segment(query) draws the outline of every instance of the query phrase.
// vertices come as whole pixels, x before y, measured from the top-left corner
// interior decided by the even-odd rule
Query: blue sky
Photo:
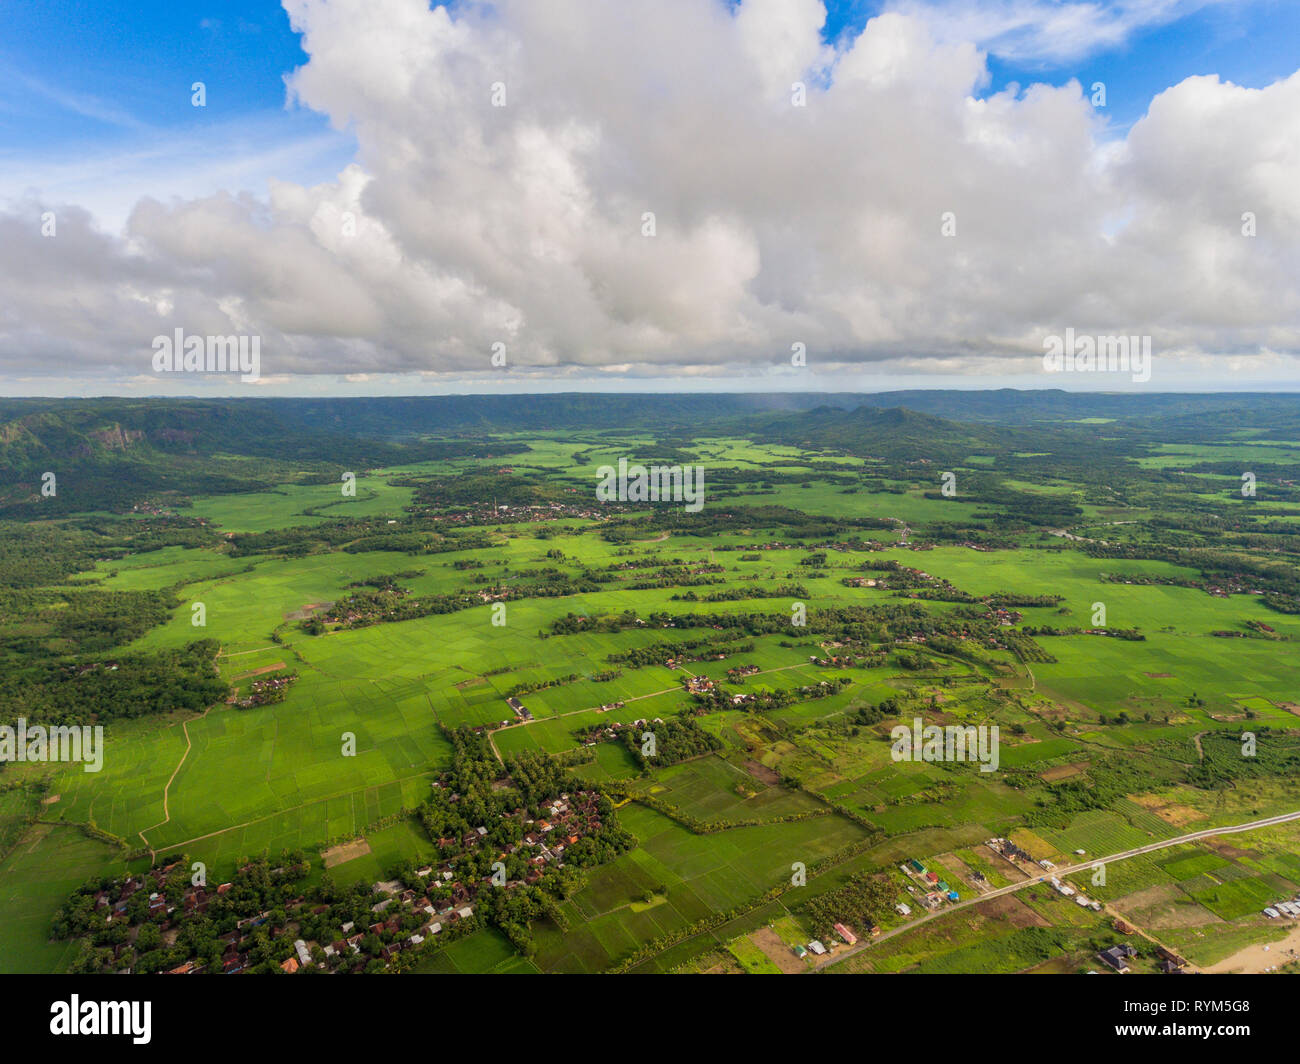
[[[85,204],[111,225],[119,225],[140,193],[193,197],[222,189],[265,194],[268,176],[309,184],[332,178],[352,157],[355,146],[347,134],[331,130],[327,119],[300,107],[287,108],[284,76],[307,60],[281,6],[265,0],[231,0],[215,5],[162,2],[85,4],[69,0],[5,0],[0,49],[0,197],[35,188],[46,197]],[[191,86],[200,80],[206,87],[206,107],[191,104]]]
[[[189,102],[189,85],[196,80],[207,81],[211,99],[205,117],[212,122],[228,116],[284,109],[283,73],[306,60],[281,6],[260,0],[230,0],[213,6],[167,2],[85,4],[74,0],[6,0],[0,58],[7,75],[0,86],[0,126],[9,142],[19,142],[34,148],[109,137],[113,131],[138,132],[192,122],[195,116]]]
[[[324,117],[286,103],[284,76],[307,59],[283,9],[271,0],[233,0],[211,5],[160,0],[86,4],[80,0],[4,0],[0,41],[0,168],[0,198],[28,188],[88,205],[108,222],[120,224],[138,194],[194,196],[224,188],[264,194],[267,176],[309,184],[331,179],[351,159],[355,146],[347,131],[333,131]],[[1181,17],[1134,27],[1119,45],[1081,43],[1078,57],[1018,54],[1033,49],[1033,40],[990,40],[991,93],[1013,84],[1105,81],[1109,121],[1118,135],[1142,115],[1155,94],[1191,75],[1213,73],[1247,87],[1263,87],[1300,66],[1300,4],[1289,0],[1173,1]],[[824,36],[829,42],[858,34],[868,19],[891,7],[997,16],[1003,4],[961,0],[881,3],[877,0],[828,0]],[[1141,2],[1098,2],[1097,9],[1118,19]],[[207,84],[207,107],[196,110],[189,101],[194,81]],[[1007,0],[1007,4],[1049,14],[1058,3]]]
[[[309,32],[311,55],[274,1],[0,0],[0,393],[192,390],[197,381],[160,382],[148,356],[159,333],[254,334],[266,345],[261,390],[326,392],[690,386],[846,389],[923,386],[1127,387],[1122,379],[1045,377],[1043,344],[1062,333],[1153,337],[1161,388],[1297,387],[1300,366],[1300,0],[829,0],[824,26],[814,0],[495,0],[489,17],[448,15],[417,0],[286,0]],[[511,107],[489,106],[486,88],[511,78]],[[486,358],[496,344],[509,346],[511,374],[502,376]],[[663,239],[644,243],[646,209],[660,210]],[[812,85],[806,112],[788,96],[795,78]],[[1105,109],[1088,104],[1094,82],[1106,84]],[[206,107],[192,106],[192,83],[205,84]],[[806,347],[807,373],[788,353]]]

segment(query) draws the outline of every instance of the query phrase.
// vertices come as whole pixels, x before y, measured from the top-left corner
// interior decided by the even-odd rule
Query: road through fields
[[[1094,859],[1075,865],[1052,869],[1052,874],[1059,878],[1103,864],[1218,835],[1244,832],[1300,819],[1300,810],[1238,825],[1206,829]],[[926,914],[899,927],[875,937],[864,940],[813,968],[811,972],[821,972],[877,943],[907,932],[928,921],[958,910],[1041,883],[1045,877],[1037,877],[995,889],[978,896]]]

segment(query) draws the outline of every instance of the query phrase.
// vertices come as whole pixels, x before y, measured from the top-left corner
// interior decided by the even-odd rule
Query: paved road
[[[1300,810],[1238,825],[1209,828],[1113,854],[1103,858],[1094,858],[1079,864],[1055,868],[1049,873],[1059,878],[1104,864],[1213,836],[1249,831],[1300,819]],[[1005,886],[925,914],[906,924],[875,937],[862,941],[821,964],[812,972],[820,972],[878,943],[911,930],[923,923],[954,911],[1021,890],[1042,882],[1042,876]]]

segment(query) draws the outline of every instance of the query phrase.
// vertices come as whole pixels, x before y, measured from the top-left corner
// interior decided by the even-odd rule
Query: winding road
[[[1105,864],[1214,836],[1254,830],[1300,819],[1300,810],[1238,825],[1210,828],[1153,843],[1081,863],[1052,869],[1051,874],[1059,878]],[[1024,889],[1042,883],[1045,876],[1011,884],[925,914],[901,926],[859,943],[825,961],[811,971],[819,973],[874,944],[910,931],[921,924],[955,911]]]

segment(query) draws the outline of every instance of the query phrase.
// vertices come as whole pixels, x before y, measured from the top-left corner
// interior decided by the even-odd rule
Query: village
[[[228,702],[241,708],[247,708],[272,704],[283,701],[289,688],[297,679],[297,674],[288,672],[253,680],[250,686],[250,692],[245,696],[232,695]]]
[[[561,503],[557,502],[543,505],[514,505],[483,502],[471,506],[429,513],[429,518],[441,524],[472,526],[492,524],[512,524],[545,522],[560,519],[571,519],[597,521],[609,519],[608,507],[586,504]],[[565,489],[575,493],[577,489]]]
[[[445,860],[408,869],[368,888],[369,899],[355,893],[342,900],[326,900],[317,889],[295,886],[309,866],[299,855],[272,869],[257,861],[241,865],[234,880],[211,887],[191,883],[183,858],[92,890],[78,919],[97,941],[106,943],[103,969],[125,975],[137,970],[142,956],[167,956],[168,967],[147,970],[178,975],[215,972],[227,974],[267,970],[268,958],[286,975],[312,968],[327,972],[387,970],[431,943],[473,931],[482,925],[479,912],[482,892],[537,886],[550,868],[563,868],[566,848],[602,828],[596,792],[566,791],[544,804],[542,819],[516,812],[522,833],[520,839],[499,849],[488,876],[464,873],[462,857],[483,848],[489,833],[482,825],[461,837],[436,839],[439,850],[452,852]],[[519,871],[509,878],[507,866]]]

